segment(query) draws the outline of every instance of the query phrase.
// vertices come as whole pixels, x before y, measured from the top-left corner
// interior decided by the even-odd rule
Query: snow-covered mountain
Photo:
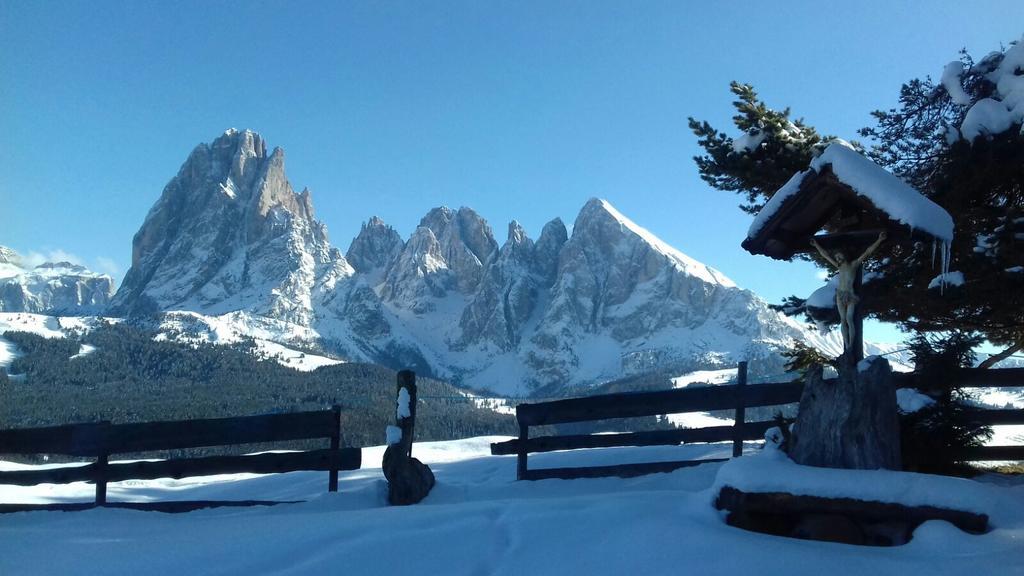
[[[284,152],[278,147],[268,155],[265,142],[253,131],[229,130],[211,143],[198,145],[165,189],[133,240],[132,265],[114,299],[111,312],[189,310],[216,315],[238,310],[305,325],[313,320],[313,300],[315,292],[330,289],[340,279],[350,276],[353,271],[340,253],[330,247],[325,227],[314,218],[309,190],[296,194],[284,174]]]
[[[517,222],[510,223],[505,241],[499,248],[489,224],[471,209],[433,208],[405,243],[377,217],[363,226],[348,252],[350,259],[365,262],[348,282],[360,288],[343,296],[347,306],[376,330],[370,338],[358,329],[344,311],[322,316],[313,328],[344,355],[365,354],[364,358],[385,363],[404,362],[473,388],[512,394],[590,384],[656,370],[674,369],[682,372],[734,365],[739,359],[755,359],[754,370],[764,374],[781,372],[781,352],[797,338],[835,354],[841,347],[837,336],[814,333],[771,310],[763,300],[736,285],[723,274],[677,251],[617,211],[607,201],[592,199],[581,209],[570,234],[559,219],[548,222],[535,242]]]
[[[114,293],[114,284],[111,276],[92,272],[83,266],[65,262],[46,262],[33,267],[26,265],[21,257],[12,249],[0,245],[0,312],[19,312],[85,315],[98,313],[108,305]]]
[[[686,371],[727,367],[742,359],[755,360],[754,370],[777,371],[783,363],[778,353],[798,338],[835,354],[841,348],[837,337],[819,335],[769,309],[765,302],[718,272],[674,249],[600,199],[589,200],[574,221],[571,236],[562,220],[551,220],[534,241],[518,222],[509,223],[504,243],[499,245],[488,222],[470,208],[430,210],[407,240],[376,216],[364,224],[344,256],[329,244],[325,227],[315,219],[309,193],[295,194],[285,175],[282,150],[276,149],[268,156],[263,138],[252,132],[230,130],[212,143],[198,146],[166,188],[134,239],[132,267],[113,301],[114,313],[188,311],[190,331],[215,333],[224,322],[256,332],[261,339],[317,345],[344,358],[415,369],[471,387],[512,394],[590,384],[654,370]]]

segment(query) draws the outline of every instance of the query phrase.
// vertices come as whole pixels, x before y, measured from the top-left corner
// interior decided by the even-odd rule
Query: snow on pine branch
[[[985,80],[992,83],[996,88],[989,97],[981,99],[971,105],[971,100],[961,85],[963,69],[959,62],[952,62],[945,67],[942,76],[942,82],[954,103],[964,106],[970,106],[960,127],[960,134],[970,142],[981,136],[991,136],[1003,133],[1015,126],[1020,126],[1021,134],[1024,134],[1024,42],[1016,41],[1002,54],[996,53],[988,56],[969,71],[974,74],[982,74]]]

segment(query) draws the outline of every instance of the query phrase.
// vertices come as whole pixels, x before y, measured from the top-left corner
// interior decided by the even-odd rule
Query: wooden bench
[[[360,448],[340,448],[340,409],[336,407],[331,410],[226,418],[120,424],[101,422],[38,428],[0,430],[0,454],[52,454],[95,459],[91,464],[42,469],[0,472],[0,483],[26,486],[48,483],[95,482],[95,503],[48,507],[59,509],[78,509],[94,506],[112,506],[181,511],[217,505],[270,504],[277,502],[175,502],[160,504],[107,503],[106,483],[135,479],[180,478],[219,474],[248,473],[262,474],[317,470],[329,472],[328,491],[337,491],[338,471],[359,469],[361,462]],[[329,439],[329,448],[309,451],[223,456],[211,456],[117,463],[109,463],[110,455],[245,444],[267,443],[321,438]],[[37,505],[1,504],[0,512],[41,508]]]
[[[726,522],[732,526],[773,535],[863,545],[890,546],[904,544],[910,540],[915,529],[926,520],[943,520],[970,534],[981,534],[988,531],[988,515],[932,506],[910,506],[902,504],[860,500],[851,498],[798,495],[782,492],[747,492],[725,485],[716,497],[715,508],[728,512]]]

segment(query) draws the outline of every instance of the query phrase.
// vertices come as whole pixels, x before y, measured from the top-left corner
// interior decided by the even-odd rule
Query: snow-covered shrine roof
[[[953,219],[946,211],[900,179],[851,148],[845,142],[834,142],[812,161],[808,169],[794,175],[765,205],[755,218],[742,245],[747,251],[780,259],[790,259],[795,253],[809,249],[809,239],[840,211],[855,221],[843,227],[855,231],[904,228],[913,236],[924,236],[947,243],[953,239]]]

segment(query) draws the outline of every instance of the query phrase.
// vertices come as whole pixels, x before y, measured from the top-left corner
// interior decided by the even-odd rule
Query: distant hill
[[[2,336],[17,347],[18,355],[8,366],[9,376],[0,375],[0,427],[28,427],[103,420],[126,422],[204,418],[325,409],[337,404],[342,408],[343,444],[352,446],[381,445],[386,425],[393,424],[396,372],[379,366],[359,363],[338,364],[304,372],[289,368],[272,359],[262,359],[252,343],[243,341],[229,346],[153,341],[154,333],[123,323],[102,323],[80,336],[49,339],[34,333],[9,331]],[[512,434],[516,429],[514,417],[479,407],[458,388],[427,378],[418,378],[420,401],[416,435],[421,440],[458,438],[490,434]]]

